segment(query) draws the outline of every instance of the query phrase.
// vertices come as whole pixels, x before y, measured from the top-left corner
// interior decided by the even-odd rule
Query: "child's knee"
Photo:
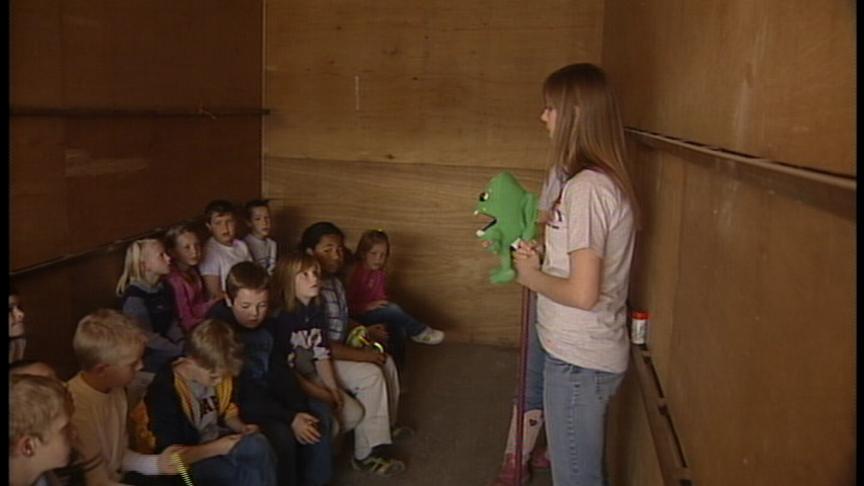
[[[274,453],[269,440],[260,432],[246,435],[242,437],[232,452],[234,452],[239,455],[255,457],[263,459],[272,457]]]

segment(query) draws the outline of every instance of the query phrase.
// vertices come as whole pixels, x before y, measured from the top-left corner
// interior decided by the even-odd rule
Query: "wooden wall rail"
[[[629,127],[624,130],[633,135],[642,142],[660,149],[672,146],[679,147],[713,157],[758,168],[768,171],[782,174],[850,191],[856,191],[856,182],[854,177],[837,175],[811,169],[801,168],[785,163],[734,152],[717,147],[703,145],[696,142],[684,140],[669,136]]]
[[[204,220],[200,217],[190,219],[181,221],[165,227],[158,227],[148,231],[120,239],[79,252],[69,254],[48,260],[9,272],[10,278],[18,277],[27,274],[59,265],[81,260],[85,258],[97,255],[110,253],[124,247],[130,243],[139,239],[150,238],[157,236],[176,224],[199,224]]]
[[[206,108],[202,107],[169,109],[121,109],[72,107],[66,108],[16,107],[12,106],[10,110],[10,116],[15,117],[139,117],[143,116],[164,117],[209,117],[214,118],[228,116],[259,116],[271,114],[269,109],[255,108]]]
[[[650,352],[639,345],[631,345],[631,358],[635,368],[646,409],[646,413],[657,456],[664,482],[668,486],[693,486],[686,460],[683,453],[663,391],[653,366]]]

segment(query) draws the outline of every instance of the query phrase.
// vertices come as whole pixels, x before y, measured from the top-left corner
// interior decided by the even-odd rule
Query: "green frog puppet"
[[[503,284],[512,281],[516,275],[512,262],[511,248],[515,249],[520,241],[528,241],[533,239],[536,233],[536,226],[538,199],[536,195],[525,190],[511,173],[504,171],[492,178],[484,192],[480,194],[474,213],[488,216],[493,219],[483,228],[476,232],[476,237],[490,242],[488,250],[498,254],[501,265],[490,273],[490,283]]]

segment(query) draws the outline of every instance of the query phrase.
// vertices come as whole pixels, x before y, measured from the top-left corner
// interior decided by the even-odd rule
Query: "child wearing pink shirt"
[[[208,310],[220,299],[208,299],[203,280],[197,268],[202,255],[202,249],[198,236],[188,224],[180,224],[169,229],[165,236],[166,247],[172,259],[170,270],[167,280],[173,290],[179,321],[184,331],[189,332],[198,324],[204,320]]]
[[[370,230],[363,233],[357,247],[355,255],[357,263],[349,280],[346,292],[350,315],[361,324],[368,325],[373,334],[381,333],[373,324],[383,323],[385,328],[382,337],[387,340],[388,347],[398,365],[404,362],[404,342],[406,337],[410,337],[412,341],[432,345],[440,343],[444,338],[444,332],[432,328],[411,316],[398,305],[390,301],[387,292],[387,277],[384,268],[390,252],[389,238],[386,233],[380,230]]]

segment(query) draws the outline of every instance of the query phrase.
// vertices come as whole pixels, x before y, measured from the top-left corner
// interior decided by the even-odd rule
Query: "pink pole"
[[[531,308],[530,290],[523,286],[521,302],[521,325],[520,348],[519,362],[517,380],[516,421],[516,431],[514,456],[515,468],[515,486],[521,486],[522,482],[522,467],[524,420],[523,421],[525,403],[525,377],[527,370],[527,353]]]

